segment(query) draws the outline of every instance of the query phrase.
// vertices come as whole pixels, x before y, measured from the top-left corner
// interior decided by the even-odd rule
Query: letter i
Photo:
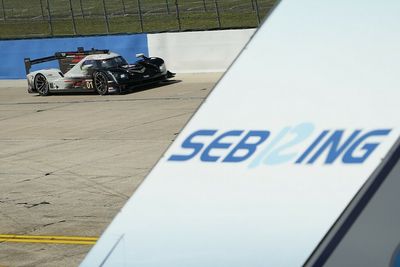
[[[295,164],[301,164],[304,160],[314,149],[321,141],[329,132],[329,130],[324,130],[312,144],[308,148],[296,161]]]

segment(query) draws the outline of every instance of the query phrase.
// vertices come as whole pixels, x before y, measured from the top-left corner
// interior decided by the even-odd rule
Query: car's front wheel
[[[94,86],[96,90],[99,95],[106,95],[108,92],[108,80],[107,75],[103,72],[97,72],[93,74]]]
[[[34,86],[36,90],[40,95],[45,96],[50,95],[49,84],[46,78],[43,74],[40,73],[36,75],[34,81]]]

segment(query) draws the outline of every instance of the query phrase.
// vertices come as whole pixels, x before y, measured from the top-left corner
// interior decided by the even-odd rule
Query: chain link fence
[[[200,30],[257,27],[277,0],[29,0],[0,0],[0,38],[24,38],[69,35],[84,35],[118,33],[130,33]]]

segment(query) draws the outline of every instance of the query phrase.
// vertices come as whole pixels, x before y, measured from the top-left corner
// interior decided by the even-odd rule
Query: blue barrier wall
[[[132,35],[120,35],[104,36],[82,37],[58,38],[33,39],[23,40],[6,40],[0,41],[0,79],[22,79],[26,77],[24,62],[24,58],[28,57],[32,59],[54,55],[55,52],[62,51],[74,51],[79,47],[83,47],[87,49],[95,48],[100,49],[108,49],[122,55],[129,62],[135,62],[135,54],[140,53],[148,54],[148,49],[147,34],[136,34]],[[58,67],[58,62],[55,61],[32,66],[32,71],[38,69]]]

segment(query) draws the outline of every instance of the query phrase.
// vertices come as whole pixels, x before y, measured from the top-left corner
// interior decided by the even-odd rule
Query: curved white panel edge
[[[372,1],[287,0],[282,2],[254,37],[140,187],[115,219],[83,262],[82,266],[301,266],[359,189],[379,164],[399,136],[400,95],[398,73],[400,66],[400,33],[397,28],[400,23],[400,2],[394,0]]]

